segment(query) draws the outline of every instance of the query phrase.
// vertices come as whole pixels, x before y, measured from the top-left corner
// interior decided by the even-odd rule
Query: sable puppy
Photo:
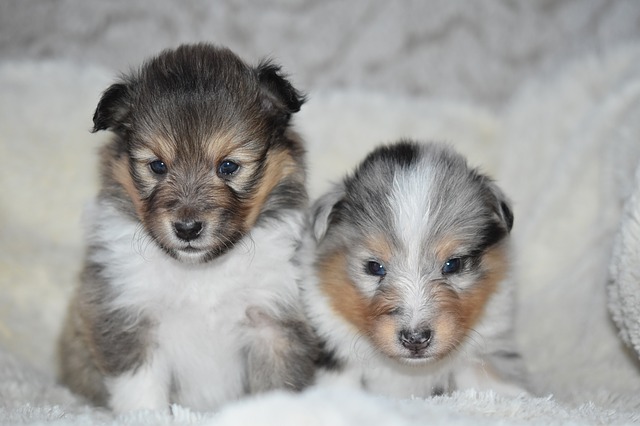
[[[168,409],[171,402],[209,410],[245,394],[273,388],[301,389],[312,380],[314,351],[311,334],[304,320],[298,291],[299,269],[294,257],[301,239],[307,200],[302,145],[289,127],[290,116],[299,110],[304,99],[280,73],[280,68],[266,61],[252,68],[227,49],[200,43],[165,51],[105,90],[94,114],[94,131],[111,130],[115,135],[100,153],[101,190],[86,215],[87,253],[81,281],[72,302],[60,343],[61,380],[74,391],[118,412],[137,409]]]
[[[312,237],[309,242],[311,279],[306,282],[303,295],[310,319],[325,346],[321,381],[346,382],[378,393],[403,397],[441,394],[464,388],[489,389],[508,394],[524,392],[527,386],[524,369],[513,339],[513,286],[509,279],[509,234],[514,220],[506,197],[489,178],[468,167],[464,158],[444,145],[401,142],[376,149],[342,182],[315,203],[311,219]]]

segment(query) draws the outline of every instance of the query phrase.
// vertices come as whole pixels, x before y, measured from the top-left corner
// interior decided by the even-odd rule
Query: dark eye
[[[456,273],[460,271],[462,265],[462,261],[461,258],[451,258],[453,259],[448,259],[444,264],[442,268],[442,273],[445,274],[452,274]]]
[[[371,275],[380,277],[384,277],[386,275],[386,271],[385,267],[381,264],[375,261],[369,261],[366,265],[366,272]]]
[[[219,165],[218,170],[219,175],[226,176],[232,175],[234,173],[238,170],[239,166],[239,165],[231,161],[227,160],[225,160]]]
[[[153,173],[160,175],[166,174],[167,172],[167,167],[165,163],[163,161],[159,160],[155,160],[148,164]]]

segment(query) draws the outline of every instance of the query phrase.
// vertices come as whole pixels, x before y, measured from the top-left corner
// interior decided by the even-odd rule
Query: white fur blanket
[[[622,205],[640,185],[633,177],[640,160],[640,47],[623,46],[603,56],[584,57],[521,87],[503,111],[493,112],[476,105],[356,92],[313,93],[296,121],[308,144],[311,193],[316,196],[377,144],[405,137],[450,141],[473,163],[493,175],[515,202],[514,234],[519,287],[518,338],[541,397],[503,398],[490,393],[462,392],[426,400],[391,400],[352,390],[311,389],[301,394],[273,393],[231,404],[218,413],[197,413],[175,406],[173,418],[148,411],[117,417],[88,406],[54,382],[54,347],[65,305],[81,263],[82,247],[79,219],[83,205],[96,190],[96,150],[104,135],[90,135],[91,117],[100,93],[114,77],[101,69],[60,62],[6,62],[0,66],[0,244],[0,424],[101,424],[322,425],[489,424],[625,424],[640,422],[640,368],[637,355],[626,349],[608,313],[606,286],[614,238],[622,223]],[[634,250],[620,265],[635,266],[635,273],[623,275],[627,283],[634,284],[637,298],[640,236],[637,225],[638,194],[626,211],[635,213],[632,231],[636,237],[625,240]],[[629,310],[617,310],[617,319],[626,316]],[[615,280],[623,276],[613,267]]]

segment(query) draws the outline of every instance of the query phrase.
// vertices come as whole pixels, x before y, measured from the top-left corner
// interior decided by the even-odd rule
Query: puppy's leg
[[[137,410],[148,409],[169,412],[169,393],[171,377],[162,359],[156,355],[137,368],[114,377],[110,377],[105,380],[106,386],[109,391],[110,397],[109,404],[110,408],[119,413]]]
[[[59,345],[60,379],[73,391],[86,397],[96,405],[108,406],[117,412],[131,411],[138,409],[151,409],[168,410],[169,403],[170,376],[159,356],[150,356],[145,339],[145,322],[138,323],[136,327],[126,326],[118,322],[119,316],[117,312],[109,315],[95,315],[97,309],[92,310],[89,314],[81,315],[81,309],[75,300],[71,307]],[[109,325],[101,327],[97,324]]]
[[[90,350],[87,344],[87,337],[84,333],[82,320],[77,309],[73,309],[76,305],[74,300],[67,315],[58,347],[59,377],[60,381],[67,385],[72,391],[87,398],[95,405],[104,406],[108,405],[108,392],[104,384],[102,375],[95,364]]]
[[[155,348],[153,333],[153,322],[141,311],[125,307],[117,307],[114,300],[117,295],[102,275],[98,273],[102,270],[100,265],[88,264],[82,277],[83,283],[72,303],[69,320],[61,342],[62,368],[62,378],[73,390],[88,397],[99,404],[109,406],[117,412],[145,409],[167,410],[169,406],[170,375],[164,361]]]
[[[248,321],[245,350],[247,366],[247,377],[248,393],[254,393],[274,389],[283,388],[293,390],[300,390],[311,384],[314,378],[315,364],[319,351],[317,343],[313,333],[300,309],[289,305],[280,309],[275,313],[256,307],[249,307],[246,312]]]
[[[171,374],[164,358],[152,341],[152,328],[150,321],[140,316],[117,310],[110,312],[108,316],[110,328],[100,329],[99,324],[93,334],[95,345],[101,355],[98,359],[100,365],[105,374],[105,383],[109,393],[109,406],[116,412],[123,412],[144,409],[149,409],[165,411],[169,410],[169,397],[171,382]],[[98,324],[107,322],[103,321]]]

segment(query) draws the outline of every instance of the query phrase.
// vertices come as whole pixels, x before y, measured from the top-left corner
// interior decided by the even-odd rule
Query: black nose
[[[415,331],[405,330],[401,331],[399,335],[399,339],[402,345],[406,348],[412,351],[416,352],[425,349],[429,346],[431,340],[432,334],[431,330],[427,329],[428,330]]]
[[[186,241],[190,241],[196,239],[202,231],[202,222],[196,221],[185,221],[183,222],[175,222],[173,224],[176,236],[181,239]]]

